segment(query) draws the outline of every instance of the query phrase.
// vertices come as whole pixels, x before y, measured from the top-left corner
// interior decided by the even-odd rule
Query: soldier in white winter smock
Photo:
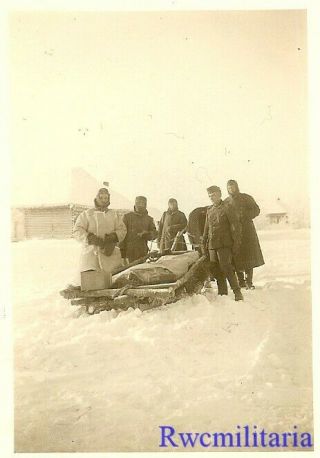
[[[120,249],[117,245],[124,240],[127,230],[122,216],[118,214],[116,210],[109,209],[110,201],[110,194],[108,188],[101,188],[94,200],[94,207],[84,211],[77,218],[74,228],[74,237],[83,244],[80,262],[80,272],[92,270],[103,270],[107,275],[115,268],[122,265]]]

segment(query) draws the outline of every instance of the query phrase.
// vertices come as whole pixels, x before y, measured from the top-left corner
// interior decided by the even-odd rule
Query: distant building
[[[267,219],[268,223],[273,225],[282,223],[288,224],[289,222],[289,218],[287,210],[284,205],[281,201],[279,197],[278,197],[274,203],[266,210],[265,215]]]
[[[12,210],[11,241],[19,241],[29,239],[63,239],[72,238],[73,234],[73,228],[78,215],[83,211],[89,208],[89,206],[73,204],[47,205],[13,208]],[[128,213],[127,209],[116,210],[121,214]]]
[[[89,207],[75,204],[63,204],[61,205],[47,205],[13,208],[12,215],[11,237],[13,241],[18,241],[26,239],[52,239],[50,238],[61,239],[72,237],[73,226],[78,215]]]

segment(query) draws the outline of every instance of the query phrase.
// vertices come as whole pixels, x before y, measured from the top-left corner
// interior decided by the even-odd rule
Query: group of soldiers
[[[133,211],[121,216],[118,211],[109,209],[110,201],[110,191],[106,188],[101,188],[94,200],[94,207],[84,211],[78,216],[74,228],[74,237],[83,243],[80,271],[103,270],[107,274],[120,265],[128,265],[148,254],[150,243],[155,240],[161,253],[168,253],[172,250],[177,251],[187,250],[184,234],[188,235],[192,247],[210,260],[211,279],[217,280],[218,295],[228,295],[227,279],[235,296],[235,300],[243,300],[241,288],[254,289],[253,280],[253,268],[263,265],[264,261],[256,231],[252,220],[259,215],[260,210],[254,199],[249,194],[241,193],[236,180],[229,180],[227,184],[228,197],[222,201],[221,189],[217,186],[210,186],[207,190],[212,205],[197,208],[190,213],[188,221],[183,212],[179,210],[177,199],[169,198],[168,209],[163,213],[157,230],[153,219],[147,212],[147,198],[143,196],[136,197]]]

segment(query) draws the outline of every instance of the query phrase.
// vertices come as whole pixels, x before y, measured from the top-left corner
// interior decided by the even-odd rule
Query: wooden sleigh
[[[82,291],[80,287],[69,287],[59,292],[64,298],[69,300],[72,306],[84,306],[87,313],[91,315],[106,310],[126,310],[131,307],[138,308],[143,311],[175,302],[185,296],[199,293],[209,275],[209,262],[205,256],[201,256],[195,252],[191,252],[196,254],[194,257],[195,261],[189,266],[187,271],[181,276],[169,282],[155,282],[148,284],[136,284],[130,280],[130,274],[128,283],[118,287],[111,286],[111,288],[88,291]],[[158,252],[153,252],[125,267],[119,268],[112,272],[112,280],[116,279],[121,273],[130,272],[131,268],[142,266],[147,270],[148,268],[146,263],[150,263],[150,270],[155,266],[156,262],[164,256],[178,257],[190,252],[182,252],[170,251],[160,255]],[[118,283],[113,281],[113,285]]]

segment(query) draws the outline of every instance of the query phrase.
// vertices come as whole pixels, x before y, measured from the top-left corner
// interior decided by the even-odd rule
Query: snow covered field
[[[12,244],[14,271],[15,397],[15,448],[16,452],[91,451],[159,451],[159,425],[173,425],[177,431],[235,431],[237,425],[256,425],[269,431],[291,431],[295,424],[300,432],[312,430],[311,306],[309,252],[309,230],[288,230],[275,232],[267,231],[259,233],[266,265],[255,270],[256,291],[244,291],[245,301],[236,303],[232,297],[196,296],[161,308],[143,312],[131,309],[125,312],[110,311],[87,317],[77,307],[73,307],[57,293],[73,278],[79,252],[79,245],[73,240],[26,241]]]

